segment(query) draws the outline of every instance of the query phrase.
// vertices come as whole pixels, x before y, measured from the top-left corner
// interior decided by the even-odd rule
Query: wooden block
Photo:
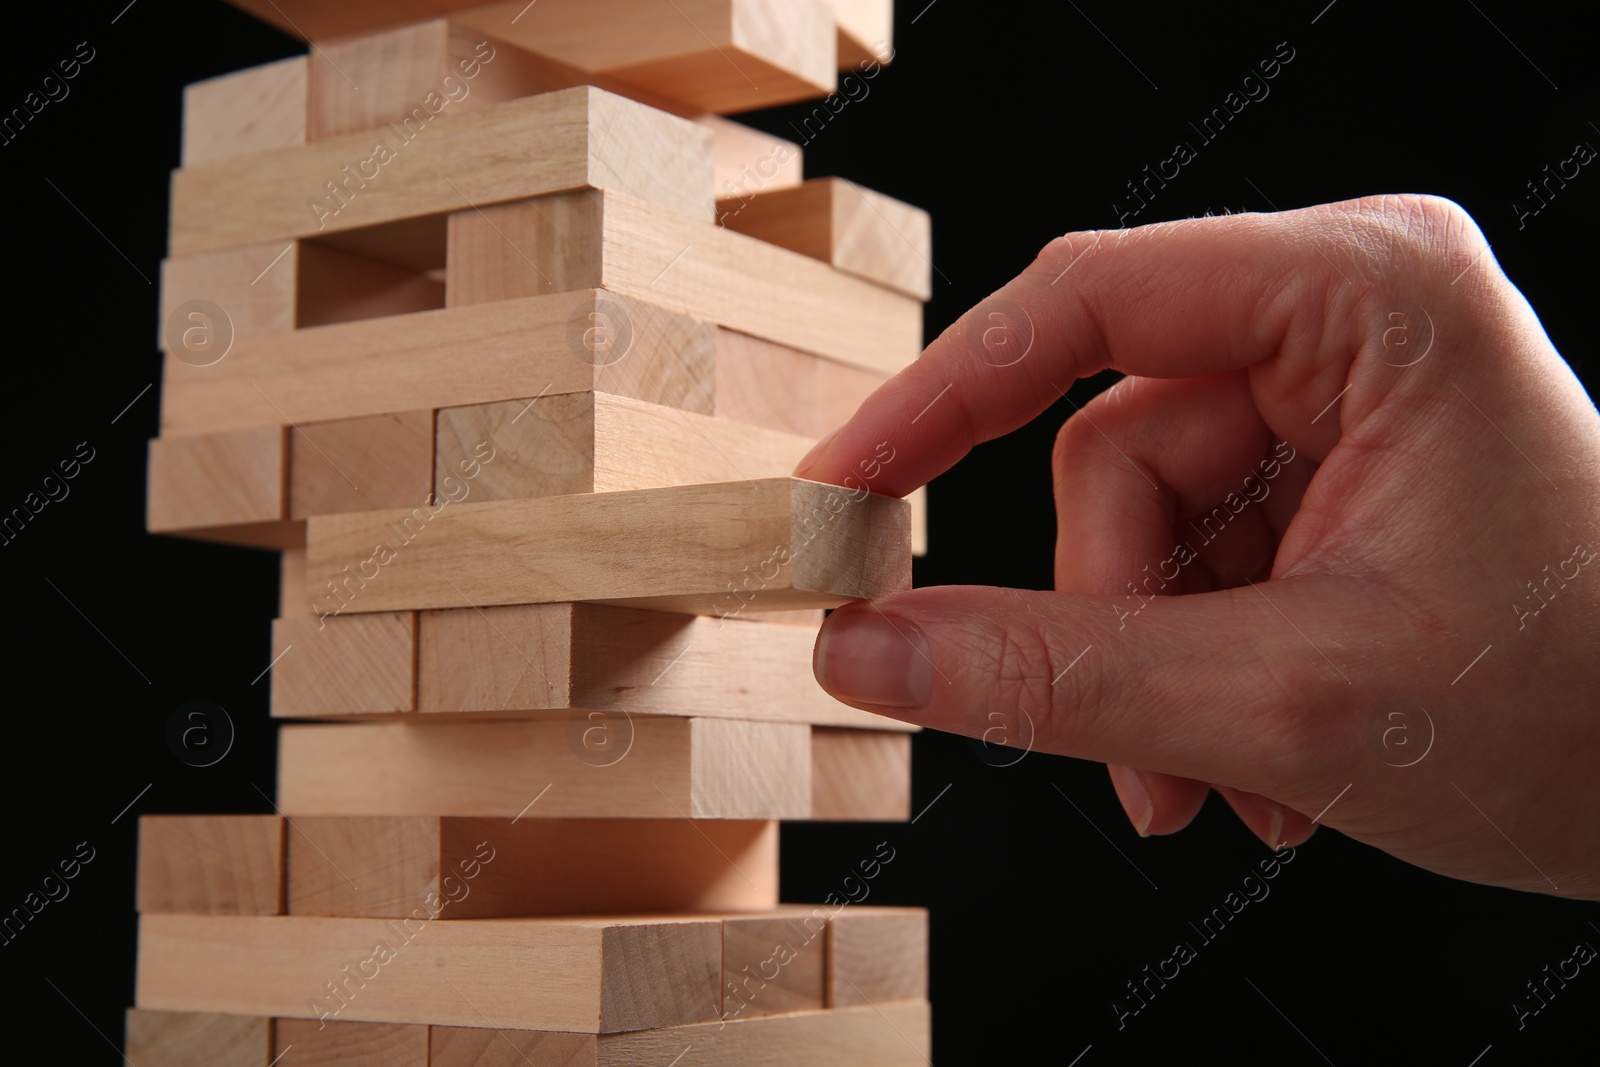
[[[814,443],[809,439],[605,393],[575,393],[445,409],[438,412],[437,478],[456,472],[483,440],[495,441],[496,460],[484,469],[476,485],[485,501],[787,476]]]
[[[840,178],[816,178],[797,187],[738,194],[718,201],[719,225],[827,263],[844,271],[926,302],[932,295],[931,224],[927,212]]]
[[[324,618],[302,617],[280,618],[273,623],[272,714],[278,717],[318,717],[328,715],[388,714],[415,710],[416,612],[384,612]]]
[[[840,56],[841,41],[852,58],[857,53],[853,35],[870,32],[859,16],[841,17],[836,31],[834,11],[815,0],[694,0],[677,8],[636,0],[543,0],[535,6],[519,2],[482,5],[480,0],[357,0],[330,6],[319,0],[229,0],[289,34],[311,40],[374,32],[445,15],[492,37],[563,61],[590,73],[624,81],[642,91],[672,98],[698,110],[731,113],[828,95],[835,87],[834,67],[856,61]],[[849,40],[840,34],[848,22]]]
[[[227,351],[234,337],[261,335],[292,330],[296,325],[298,275],[294,248],[287,242],[220,250],[163,261],[161,275],[161,336],[157,344],[166,351],[185,352],[192,362],[203,365],[226,358],[221,351],[205,349],[215,343]],[[218,321],[210,308],[191,306],[200,300],[219,307],[226,318]],[[185,305],[191,305],[181,315],[177,312]]]
[[[618,919],[588,918],[499,919],[452,922],[354,918],[143,915],[135,996],[139,1007],[343,1021],[401,1022],[559,1030],[589,1033],[644,1029],[715,1019],[721,958],[720,923],[690,918]]]
[[[837,25],[837,46],[839,70],[860,66],[870,77],[877,72],[876,63],[888,63],[893,56],[893,0],[823,0],[833,11]]]
[[[719,327],[715,336],[715,416],[811,438],[820,438],[846,423],[863,401],[887,379],[884,374],[847,366],[746,334]]]
[[[814,727],[812,734],[813,784],[812,817],[819,820],[857,820],[904,821],[910,818],[911,779],[910,736],[903,732],[875,731]]]
[[[285,508],[286,446],[284,431],[277,426],[220,433],[151,439],[149,449],[147,527],[150,532],[263,547],[283,548],[303,544],[303,525],[290,521]]]
[[[905,498],[910,506],[910,518],[912,530],[912,556],[926,556],[928,549],[927,509],[927,493],[925,485],[914,491]]]
[[[609,819],[484,819],[413,816],[333,817],[299,816],[289,840],[287,892],[289,913],[303,915],[462,919],[656,911],[678,913],[770,910],[776,906],[778,887],[778,827],[773,821]]]
[[[451,306],[573,288],[597,287],[640,298],[681,313],[885,375],[893,374],[917,358],[921,350],[922,309],[919,301],[847,274],[813,258],[628,196],[601,190],[583,190],[451,214],[451,250],[471,250],[469,255],[452,255],[447,266],[447,291]]]
[[[837,57],[836,30],[831,10],[817,0],[699,0],[679,9],[639,0],[545,0],[534,7],[510,2],[456,13],[455,20],[520,46],[710,112],[731,113],[824,96],[835,90]]]
[[[759,819],[807,818],[811,802],[809,729],[803,725],[678,718],[623,718],[420,724],[404,723],[289,725],[279,731],[278,805],[289,815],[454,815],[516,818],[704,818]]]
[[[173,174],[170,250],[175,255],[331,233],[587,186],[611,186],[699,219],[707,218],[705,191],[711,184],[711,135],[697,125],[592,87],[580,87],[457,114],[424,112],[431,121],[373,135],[358,134],[182,168]]]
[[[238,1015],[158,1011],[130,1008],[126,1014],[126,1058],[128,1063],[149,1067],[268,1067],[273,1059],[273,1022],[269,1018]]]
[[[308,614],[308,598],[305,583],[305,551],[303,547],[285,548],[281,553],[280,570],[279,605],[278,615],[282,617],[302,617]]]
[[[799,145],[732,120],[707,114],[694,120],[713,131],[713,175],[716,198],[750,196],[757,192],[798,186],[803,181],[803,152]]]
[[[284,847],[283,820],[278,816],[224,815],[220,816],[141,816],[139,830],[137,909],[143,912],[250,915],[274,915],[283,913]]]
[[[237,338],[229,357],[209,367],[194,367],[170,355],[165,362],[162,408],[163,434],[193,434],[262,426],[276,427],[434,407],[448,407],[533,396],[599,390],[699,411],[710,410],[714,335],[709,326],[633,299],[585,291],[320,327],[260,338]]]
[[[289,517],[299,519],[313,515],[411,506],[426,503],[434,491],[434,415],[430,409],[326,422],[298,424],[290,434]]]
[[[274,1054],[295,1067],[429,1067],[429,1026],[416,1024],[324,1021],[286,1018],[277,1021]]]
[[[723,922],[723,983],[722,1018],[740,1018],[821,1009],[825,1006],[824,939],[818,938],[807,944],[798,936],[790,918],[778,916],[755,916],[747,918],[729,918]]]
[[[184,168],[303,143],[306,139],[308,57],[296,56],[188,85],[184,90],[181,159]]]
[[[666,96],[517,47],[464,26],[436,21],[378,31],[366,36],[323,41],[318,50],[330,61],[312,65],[310,141],[396,124],[431,92],[444,95],[454,113],[525,97],[589,84],[701,124],[713,132],[713,198],[797,185],[802,181],[802,152],[798,145]],[[350,79],[340,78],[332,63]],[[358,93],[351,84],[369,87]],[[371,89],[375,82],[383,87],[379,93]]]
[[[845,490],[799,479],[777,479],[476,503],[316,517],[308,522],[307,582],[316,591],[329,581],[355,584],[349,601],[328,599],[318,610],[375,611],[585,601],[714,615],[832,606],[910,588],[910,512],[905,502],[865,493],[851,502]]]
[[[835,914],[829,925],[828,962],[828,1006],[832,1008],[921,999],[927,997],[928,951],[926,909],[914,908],[866,907],[850,906]]]
[[[606,709],[632,715],[682,715],[904,730],[915,728],[834,701],[817,683],[811,668],[811,652],[820,620],[814,612],[806,627],[768,622],[765,614],[734,622],[679,614],[581,604],[551,604],[455,609],[419,613],[417,707],[421,713],[470,714]]]
[[[926,1000],[823,1011],[812,1011],[598,1036],[479,1028],[432,1027],[432,1067],[637,1067],[640,1063],[669,1067],[676,1055],[684,1067],[768,1067],[924,1067],[931,1062],[930,1011]]]

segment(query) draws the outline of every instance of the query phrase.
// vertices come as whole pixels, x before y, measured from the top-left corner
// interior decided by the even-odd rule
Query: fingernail
[[[1283,830],[1285,818],[1283,808],[1274,802],[1271,806],[1271,817],[1269,823],[1269,830],[1267,843],[1270,848],[1277,850],[1284,844],[1283,835]]]
[[[830,445],[844,428],[840,427],[821,438],[806,454],[799,462],[794,469],[794,477],[807,477],[807,471],[819,460]]]
[[[1149,827],[1153,819],[1153,806],[1150,793],[1139,770],[1112,764],[1108,769],[1116,787],[1116,791],[1124,809],[1134,828],[1141,837],[1149,837]]]
[[[930,702],[932,687],[932,666],[927,639],[918,627],[904,619],[892,618],[871,607],[837,610],[824,621],[814,652],[814,671],[821,686],[841,701],[892,708],[920,708]]]

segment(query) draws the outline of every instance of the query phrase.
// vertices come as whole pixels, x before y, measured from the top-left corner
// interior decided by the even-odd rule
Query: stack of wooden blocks
[[[310,43],[309,54],[190,86],[162,280],[165,363],[160,437],[150,443],[150,530],[281,551],[281,616],[272,627],[271,710],[283,725],[273,816],[146,816],[140,825],[138,1005],[128,1013],[127,1053],[141,1067],[169,1065],[923,1064],[928,1052],[926,913],[854,903],[894,850],[841,858],[839,888],[816,906],[778,904],[778,820],[904,820],[910,816],[910,732],[829,699],[811,677],[811,647],[824,607],[907,588],[922,519],[915,504],[869,493],[894,444],[875,450],[848,488],[791,479],[794,463],[886,377],[917,357],[930,268],[926,214],[843,180],[801,180],[801,148],[720,116],[755,107],[821,97],[813,130],[836,112],[840,78],[871,79],[889,53],[889,0],[541,0],[484,6],[468,0],[233,0]]]

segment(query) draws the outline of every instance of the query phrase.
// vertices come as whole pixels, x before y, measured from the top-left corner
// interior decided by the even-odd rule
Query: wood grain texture
[[[531,8],[511,2],[455,13],[455,20],[510,42],[710,112],[736,112],[823,96],[835,89],[836,33],[832,12],[817,0],[680,0],[677,10],[645,0],[546,0]]]
[[[817,178],[793,188],[764,190],[718,200],[718,222],[724,227],[816,259],[924,302],[932,295],[931,222],[927,212],[841,178]]]
[[[139,1008],[221,1012],[303,1019],[483,1026],[486,1017],[499,1027],[598,1033],[686,1024],[715,1018],[721,957],[720,924],[691,918],[602,919],[598,918],[495,919],[454,922],[355,918],[143,915],[135,996]]]
[[[451,215],[451,248],[472,249],[471,256],[453,256],[447,267],[447,290],[493,300],[575,288],[597,287],[643,299],[690,316],[886,375],[897,372],[921,354],[921,302],[848,274],[808,256],[623,194],[601,190],[581,190],[496,205]],[[487,261],[492,284],[481,281]]]
[[[813,440],[615,395],[590,392],[444,409],[439,412],[436,460],[439,476],[454,471],[480,440],[495,440],[497,456],[477,483],[484,500],[602,492],[786,476],[811,447]]]
[[[638,715],[698,716],[910,731],[916,728],[835,701],[817,683],[811,667],[811,652],[820,620],[814,613],[806,626],[767,621],[765,614],[724,622],[709,617],[583,604],[546,604],[424,611],[419,615],[417,710],[440,715],[607,709]]]
[[[218,326],[230,337],[262,335],[291,330],[297,325],[298,287],[297,254],[289,242],[251,245],[164,260],[161,272],[161,334],[157,345],[167,351],[186,351],[196,363],[209,363],[218,353],[203,349],[208,342],[223,343]],[[206,309],[192,307],[177,316],[180,306],[203,300],[219,307],[226,316],[225,324],[207,320]]]
[[[709,326],[633,299],[585,291],[327,326],[257,338],[237,338],[227,358],[209,367],[195,367],[169,355],[165,362],[162,404],[162,434],[192,434],[294,424],[563,393],[599,390],[700,411],[710,410],[714,336]]]
[[[175,255],[324,234],[539,195],[588,186],[609,187],[665,204],[668,210],[707,219],[706,189],[711,185],[711,134],[697,125],[592,87],[579,87],[453,115],[446,106],[424,110],[428,123],[386,129],[375,148],[373,134],[358,134],[182,168],[173,174],[170,250]]]
[[[137,909],[143,912],[250,915],[275,915],[284,912],[284,821],[277,815],[218,815],[214,816],[141,816],[139,826]]]
[[[715,402],[713,411],[716,416],[810,438],[820,438],[845,424],[868,396],[887,380],[887,375],[844,365],[737,331],[719,327],[715,341]]]
[[[281,1058],[286,1067],[429,1067],[429,1026],[416,1024],[345,1022],[285,1018],[276,1021],[274,1055]]]
[[[289,432],[289,517],[299,520],[313,515],[411,506],[427,502],[434,489],[434,414],[427,409],[327,422],[298,424]]]
[[[190,84],[184,89],[181,164],[188,167],[300,144],[306,140],[308,59],[301,55]]]
[[[639,912],[695,913],[773,909],[778,894],[778,827],[773,821],[609,819],[486,819],[407,816],[336,817],[299,816],[288,842],[288,912],[301,915],[460,919]]]
[[[276,619],[273,625],[273,658],[271,682],[271,714],[276,717],[320,717],[331,715],[388,714],[415,711],[415,676],[417,621],[415,612],[387,612],[322,618],[296,617]]]
[[[129,1008],[126,1013],[126,1042],[124,1047],[127,1062],[145,1067],[268,1067],[273,1058],[273,1021],[269,1018],[238,1015],[158,1011]]]
[[[594,601],[721,616],[832,605],[910,588],[909,507],[902,501],[866,494],[851,502],[846,490],[796,479],[765,480],[504,501],[445,503],[417,517],[418,529],[400,529],[410,513],[385,511],[316,517],[308,522],[307,581],[314,591],[348,573],[377,571],[342,608],[355,612],[575,601]]]
[[[324,61],[310,66],[307,140],[319,141],[400,124],[419,108],[426,109],[429,96],[446,101],[452,114],[469,111],[581,83],[556,84],[547,78],[539,58],[465,27],[439,19],[321,41],[317,47]]]
[[[791,925],[792,919],[782,916],[754,916],[746,918],[727,918],[723,923],[723,1017],[745,1018],[821,1009],[825,1003],[825,942],[818,938],[806,944]]]
[[[809,731],[805,725],[641,716],[592,711],[566,720],[412,724],[408,723],[290,725],[279,731],[278,805],[289,815],[452,815],[516,818],[687,818],[774,819],[807,817],[812,804]]]
[[[911,748],[909,735],[903,732],[854,730],[818,727],[812,732],[813,784],[812,816],[819,820],[855,820],[904,821],[910,818],[911,786]]]
[[[598,1036],[478,1028],[432,1027],[433,1067],[636,1067],[641,1064],[669,1066],[679,1056],[678,1067],[924,1067],[931,1062],[930,1007],[924,1000],[827,1011],[812,1011]]]
[[[828,1005],[832,1008],[921,999],[927,997],[928,965],[927,912],[922,908],[845,907],[829,923],[828,980]]]
[[[149,442],[147,524],[149,532],[262,547],[282,548],[303,544],[303,525],[290,521],[286,508],[287,450],[284,430],[278,427],[261,428],[193,436],[155,438]]]

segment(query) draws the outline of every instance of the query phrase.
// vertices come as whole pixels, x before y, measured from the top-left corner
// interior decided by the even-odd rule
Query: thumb
[[[825,620],[816,645],[814,667],[819,684],[844,703],[925,726],[972,736],[994,735],[997,712],[1031,748],[1100,762],[1128,765],[1281,797],[1290,804],[1306,779],[1319,783],[1341,758],[1353,760],[1360,742],[1347,717],[1360,677],[1346,650],[1357,647],[1362,628],[1342,605],[1355,599],[1350,580],[1307,575],[1203,594],[1164,597],[1092,596],[981,587],[947,586],[916,590],[838,608]]]

